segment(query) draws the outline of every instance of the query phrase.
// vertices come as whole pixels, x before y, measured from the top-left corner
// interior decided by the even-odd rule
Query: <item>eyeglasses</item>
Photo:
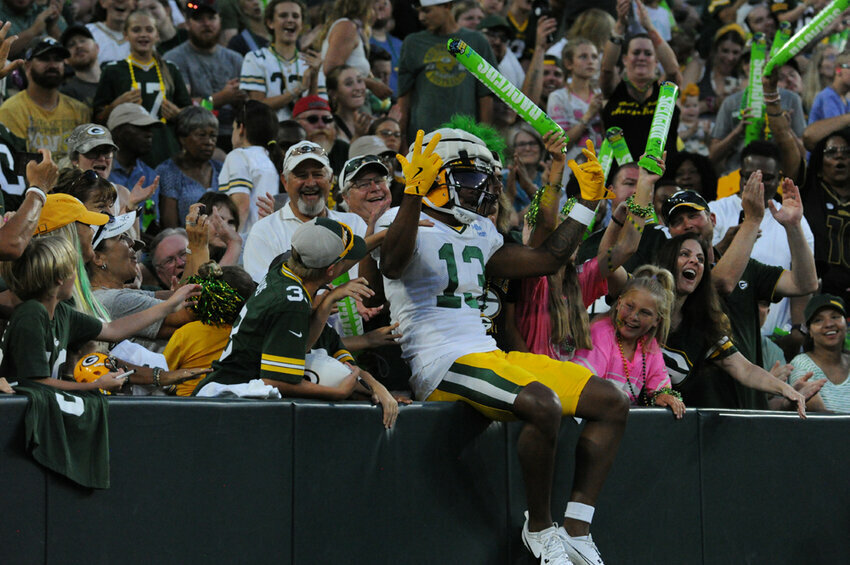
[[[113,156],[113,149],[108,147],[102,147],[100,148],[95,148],[88,152],[81,154],[86,158],[93,161],[99,159],[97,158],[103,157],[110,160]]]
[[[326,125],[331,124],[334,120],[333,116],[326,115],[320,116],[314,115],[298,117],[299,121],[302,119],[315,126],[320,120]]]
[[[175,255],[170,256],[166,258],[156,266],[158,269],[163,268],[169,268],[173,267],[177,264],[178,260],[184,264],[186,263],[186,258],[189,250],[185,249],[180,251]]]
[[[527,141],[523,142],[519,142],[515,143],[515,149],[525,149],[537,147],[538,145],[536,141]]]
[[[833,158],[850,155],[850,146],[844,145],[846,146],[836,146],[825,148],[823,152],[825,156]]]
[[[373,183],[377,186],[386,185],[387,181],[387,178],[383,176],[377,176],[375,177],[366,178],[351,182],[351,188],[359,190],[366,190],[370,188]]]
[[[400,138],[401,136],[401,132],[398,132],[390,130],[378,130],[377,132],[379,136],[389,137]]]

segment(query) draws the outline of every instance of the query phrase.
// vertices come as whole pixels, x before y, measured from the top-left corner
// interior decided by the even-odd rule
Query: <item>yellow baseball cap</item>
[[[74,222],[80,222],[84,224],[99,226],[106,224],[109,219],[108,215],[87,210],[81,201],[71,195],[60,193],[47,195],[46,201],[42,209],[38,224],[34,233],[39,234],[48,233]]]

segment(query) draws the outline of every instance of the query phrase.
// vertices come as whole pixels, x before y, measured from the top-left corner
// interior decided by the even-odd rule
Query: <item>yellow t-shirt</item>
[[[214,326],[206,325],[199,321],[193,321],[176,330],[168,342],[163,353],[168,364],[170,370],[194,368],[206,368],[211,366],[212,362],[218,360],[228,341],[232,327],[231,325]],[[191,396],[196,386],[205,375],[191,379],[177,385],[176,392],[177,396]]]
[[[57,162],[68,153],[66,139],[76,126],[91,121],[91,109],[80,102],[64,94],[59,93],[59,102],[53,110],[46,110],[33,102],[26,91],[21,91],[4,102],[0,108],[0,121],[15,135],[27,141],[27,151],[36,152],[40,147],[51,150],[53,162]]]

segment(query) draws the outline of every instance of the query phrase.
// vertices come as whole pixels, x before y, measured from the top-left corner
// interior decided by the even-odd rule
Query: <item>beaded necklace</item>
[[[620,354],[627,383],[633,397],[637,400],[639,397],[639,393],[635,391],[634,387],[632,386],[628,364],[624,352],[620,335],[615,329],[615,333]],[[642,369],[640,377],[638,378],[636,382],[640,387],[640,391],[642,392],[645,384],[646,372],[646,354],[645,349],[643,346],[643,340],[638,340],[635,349],[640,348],[642,357]]]
[[[146,66],[134,58],[132,54],[126,58],[129,69],[131,81],[131,88],[136,89],[140,88],[140,86],[136,79],[134,71],[134,65],[138,66],[143,69]],[[156,71],[157,76],[163,101],[167,100],[166,93],[166,89],[160,67],[155,57],[153,60],[153,65]],[[165,123],[166,122],[165,117],[160,117],[160,122]]]
[[[282,87],[281,88],[282,94],[288,90],[288,78],[284,71],[283,63],[290,64],[294,59],[295,63],[295,74],[301,80],[299,56],[298,48],[296,47],[294,55],[292,59],[287,59],[280,54],[272,43],[269,46],[270,51],[275,57],[280,71]]]

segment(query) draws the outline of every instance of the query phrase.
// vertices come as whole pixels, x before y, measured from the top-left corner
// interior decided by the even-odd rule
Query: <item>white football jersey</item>
[[[411,385],[418,400],[424,400],[435,390],[453,362],[462,355],[498,350],[496,342],[486,334],[478,304],[485,284],[485,266],[491,257],[503,244],[503,239],[491,221],[483,217],[468,225],[454,228],[433,219],[423,213],[421,219],[434,221],[434,227],[419,226],[413,257],[400,278],[396,280],[384,278],[385,293],[390,305],[393,322],[398,322],[403,336],[400,340],[403,356],[410,365],[412,374]],[[386,228],[395,218],[398,208],[387,210],[378,223],[380,229]]]
[[[265,97],[273,97],[281,94],[303,80],[303,75],[309,66],[299,57],[298,51],[292,60],[288,61],[280,57],[267,47],[247,53],[243,60],[240,76],[240,89],[248,91],[257,91],[265,93]],[[291,105],[277,109],[278,121],[284,121],[291,118]],[[324,94],[324,75],[320,72],[319,85],[319,93]]]

